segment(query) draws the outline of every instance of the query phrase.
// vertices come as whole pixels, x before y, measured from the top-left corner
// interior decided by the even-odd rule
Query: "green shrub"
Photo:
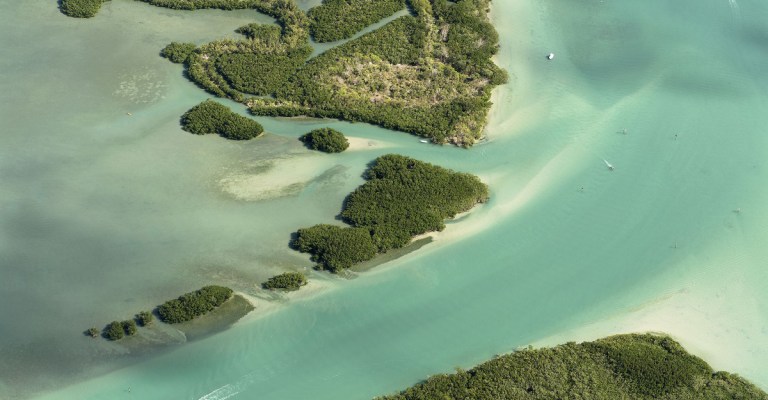
[[[354,264],[372,259],[376,254],[376,247],[373,242],[369,230],[364,228],[353,228],[322,224],[307,228],[299,229],[291,246],[299,251],[311,254],[311,260],[317,262],[317,268],[335,272],[349,268]]]
[[[606,355],[613,370],[633,384],[638,392],[654,398],[660,398],[682,386],[693,386],[697,377],[710,373],[712,369],[702,360],[689,354],[678,344],[668,337],[645,336],[621,336],[596,341],[594,348]]]
[[[126,320],[121,322],[122,328],[123,326],[124,331],[127,336],[132,336],[136,334],[137,332],[137,328],[136,321],[132,319],[128,320]]]
[[[168,323],[176,323],[188,321],[207,313],[218,307],[231,297],[234,292],[230,289],[225,287],[211,285],[213,286],[206,286],[196,291],[187,293],[175,299],[166,302],[157,308],[157,313],[162,321]]]
[[[181,118],[182,129],[192,133],[201,135],[215,133],[225,138],[233,140],[247,140],[258,136],[263,133],[263,127],[257,122],[233,112],[227,107],[212,100],[207,100],[187,111]]]
[[[282,31],[280,27],[272,25],[268,25],[257,23],[252,23],[236,29],[236,32],[241,34],[250,39],[257,39],[271,43],[279,43],[282,34]]]
[[[272,277],[262,284],[262,288],[272,290],[277,289],[281,289],[289,291],[294,291],[299,289],[303,286],[307,284],[307,279],[304,274],[296,272],[286,272]]]
[[[93,327],[90,328],[84,332],[84,334],[93,338],[97,338],[99,335],[99,331],[97,328]]]
[[[105,338],[109,340],[115,341],[123,338],[125,333],[122,323],[117,321],[113,321],[105,327],[102,333]]]
[[[60,9],[62,13],[70,17],[83,18],[90,18],[95,16],[98,12],[102,4],[103,3],[110,0],[60,0]]]
[[[190,54],[194,52],[197,46],[192,43],[186,43],[172,42],[165,47],[161,52],[161,56],[166,58],[175,63],[182,63],[186,62]]]
[[[372,258],[378,253],[405,246],[414,236],[444,229],[444,220],[487,200],[488,187],[473,175],[456,172],[403,156],[390,154],[377,158],[365,175],[367,182],[351,193],[346,200],[341,216],[352,228],[329,225],[317,225],[311,228],[299,229],[291,246],[299,251],[309,253],[320,268],[336,272]]]
[[[322,128],[313,130],[298,139],[303,142],[311,149],[329,153],[337,153],[342,152],[349,147],[349,143],[345,136],[339,131],[329,128]]]
[[[278,53],[232,53],[222,55],[216,59],[216,70],[234,89],[247,93],[261,96],[272,95],[301,67],[312,52],[312,48],[308,45]]]
[[[588,343],[570,343],[551,348],[520,351],[493,359],[469,370],[447,375],[436,375],[396,395],[382,397],[378,400],[457,399],[489,400],[494,399],[529,399],[534,400],[567,399],[610,400],[619,399],[646,400],[666,399],[671,400],[720,400],[731,399],[768,400],[767,394],[743,379],[724,372],[714,373],[706,363],[684,351],[680,345],[668,338],[649,335],[621,335]],[[623,359],[633,359],[630,363],[619,366],[613,356]],[[630,385],[625,379],[632,376]]]
[[[355,33],[372,24],[405,8],[405,0],[323,0],[322,5],[309,9],[308,16],[311,20],[310,31],[316,42],[330,42],[352,37]]]
[[[151,325],[154,319],[154,318],[153,314],[149,311],[142,311],[135,316],[135,320],[139,323],[138,324],[144,327]]]

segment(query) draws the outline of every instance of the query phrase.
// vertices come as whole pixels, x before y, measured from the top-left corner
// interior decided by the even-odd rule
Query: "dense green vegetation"
[[[342,227],[333,225],[321,224],[308,228],[299,229],[291,245],[296,250],[311,254],[311,260],[317,263],[317,268],[335,272],[349,268],[354,264],[372,259],[377,253],[377,249],[371,237],[370,231],[365,228]]]
[[[434,142],[470,146],[481,136],[490,104],[491,89],[507,81],[507,74],[491,61],[498,48],[498,35],[486,16],[491,0],[326,0],[307,15],[291,0],[140,0],[157,6],[188,10],[215,8],[228,10],[250,8],[276,18],[277,26],[250,24],[238,29],[244,38],[219,40],[196,47],[190,44],[171,43],[161,53],[174,62],[184,62],[188,78],[210,93],[247,104],[253,114],[273,116],[306,116],[361,121],[430,138]],[[406,5],[413,15],[401,17],[376,30],[323,53],[307,62],[313,50],[309,45],[310,29],[318,40],[334,40],[352,35],[365,26],[401,9]]]
[[[342,227],[330,225],[319,225],[309,228],[299,229],[291,246],[302,252],[310,253],[320,269],[325,269],[335,272],[350,267],[354,264],[371,259],[377,254],[406,245],[414,236],[428,232],[441,230],[445,227],[444,220],[469,209],[488,198],[488,187],[473,175],[456,172],[400,155],[385,155],[376,159],[365,175],[367,182],[351,193],[345,202],[341,215],[344,221],[353,227]]]
[[[215,64],[216,70],[227,82],[234,89],[246,93],[264,96],[274,94],[298,68],[302,66],[313,50],[307,45],[302,47],[287,49],[283,52],[271,53],[253,53],[249,52],[224,54],[217,58]]]
[[[476,177],[465,173],[459,173],[430,164],[399,155],[386,155],[378,158],[366,173],[365,177],[368,181],[350,194],[346,201],[341,215],[344,221],[355,227],[366,227],[370,232],[379,252],[384,252],[392,248],[402,247],[409,242],[412,236],[444,229],[444,220],[470,209],[477,204],[486,201],[488,197],[487,186]]]
[[[114,341],[118,340],[123,338],[125,333],[122,323],[117,321],[113,321],[105,327],[102,334],[106,339]]]
[[[323,0],[322,4],[309,10],[308,15],[311,21],[310,32],[316,42],[330,42],[349,38],[364,28],[405,8],[405,0]]]
[[[203,45],[186,59],[187,75],[190,79],[209,92],[220,97],[227,97],[239,102],[246,101],[244,93],[259,95],[271,95],[279,87],[304,63],[313,50],[309,45],[309,21],[305,13],[291,0],[140,0],[160,7],[189,10],[215,8],[227,10],[238,9],[254,9],[275,18],[279,27],[269,26],[259,27],[254,23],[240,28],[236,31],[246,36],[244,40],[223,39]]]
[[[247,140],[258,136],[263,133],[263,127],[257,122],[246,117],[236,114],[227,107],[214,101],[209,99],[191,109],[184,114],[181,119],[182,128],[187,131],[192,133],[201,135],[215,133],[225,138],[235,140]]]
[[[205,8],[236,9],[251,8],[276,18],[279,27],[250,25],[237,29],[246,39],[216,41],[201,46],[193,52],[173,52],[175,59],[186,61],[188,77],[210,93],[246,103],[256,115],[324,117],[366,122],[427,137],[436,142],[470,146],[481,136],[490,103],[490,90],[506,81],[506,74],[490,60],[498,48],[498,36],[486,17],[490,0],[326,0],[322,5],[311,10],[309,17],[290,0],[141,0],[158,6],[190,10]],[[402,17],[375,31],[330,50],[307,62],[311,49],[308,44],[310,29],[319,41],[348,37],[373,22],[402,9],[404,4],[409,6],[414,15]],[[248,99],[247,94],[270,97]]]
[[[651,335],[621,335],[582,344],[570,343],[552,348],[520,351],[499,357],[466,371],[461,371],[448,375],[436,375],[396,395],[383,397],[379,400],[452,399],[494,400],[499,399],[542,400],[563,399],[615,400],[619,399],[648,400],[664,399],[669,400],[768,400],[768,395],[742,378],[725,372],[715,372],[702,360],[686,352],[678,343],[667,337]]]
[[[299,289],[303,286],[307,284],[307,279],[304,274],[297,272],[286,272],[272,277],[262,284],[262,288],[271,290],[280,289],[290,291],[294,291]]]
[[[506,73],[492,62],[491,57],[498,49],[498,36],[486,16],[489,0],[461,0],[454,3],[446,0],[409,0],[410,7],[416,15],[401,17],[379,29],[328,51],[311,60],[275,94],[275,99],[253,99],[249,101],[250,110],[257,115],[304,115],[367,122],[428,137],[435,142],[470,146],[481,136],[490,103],[491,89],[507,80]]]
[[[163,322],[170,323],[175,323],[187,321],[213,310],[222,304],[231,297],[233,293],[231,289],[220,286],[206,286],[196,291],[185,294],[176,299],[168,301],[156,308],[157,312]],[[138,332],[137,324],[144,327],[151,325],[154,319],[152,312],[143,311],[135,315],[135,318],[120,322],[114,321],[107,325],[102,332],[103,337],[110,340],[121,340],[125,335],[132,336]],[[86,329],[85,334],[94,337],[98,336],[99,331],[95,328]]]
[[[137,325],[135,320],[131,319],[130,320],[126,320],[121,322],[123,328],[126,335],[128,336],[132,336],[136,334],[137,332]]]
[[[139,324],[140,325],[144,327],[151,325],[154,319],[154,318],[153,314],[149,311],[143,311],[136,315],[135,319]]]
[[[196,49],[196,45],[192,43],[186,43],[172,42],[165,47],[161,52],[161,56],[166,58],[175,63],[185,63],[189,57],[194,51]]]
[[[162,321],[168,323],[176,323],[188,321],[205,314],[217,308],[232,296],[233,291],[225,287],[212,285],[206,286],[198,290],[184,294],[176,299],[170,300],[157,307],[157,313]]]
[[[94,17],[100,9],[102,4],[103,3],[110,0],[60,0],[60,9],[62,13],[70,17],[83,18],[87,18]]]
[[[311,149],[329,153],[337,153],[342,152],[349,147],[349,143],[345,136],[339,131],[329,128],[318,128],[298,138],[303,142]]]

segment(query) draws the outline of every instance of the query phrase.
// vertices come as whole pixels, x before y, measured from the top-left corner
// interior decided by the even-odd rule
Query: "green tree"
[[[126,335],[128,336],[132,336],[136,334],[137,332],[137,326],[135,320],[131,319],[130,320],[126,320],[121,322],[123,328]]]
[[[349,147],[349,143],[345,136],[340,132],[331,128],[322,128],[313,130],[298,139],[303,142],[311,149],[329,153],[337,153],[342,152]]]
[[[535,400],[568,399],[611,400],[617,399],[650,400],[662,399],[671,400],[768,400],[767,394],[745,380],[725,372],[714,372],[704,361],[688,353],[677,343],[668,337],[651,335],[618,335],[593,342],[569,343],[552,348],[522,350],[495,358],[466,371],[461,371],[448,375],[436,375],[398,394],[379,398],[381,400],[454,399],[492,400],[497,399],[526,399]]]
[[[61,0],[59,4],[61,12],[68,16],[78,18],[90,18],[95,16],[101,8],[102,3],[110,0]]]
[[[209,99],[199,104],[188,111],[181,118],[182,129],[191,133],[200,135],[209,134],[218,134],[225,138],[233,140],[248,140],[257,137],[263,133],[263,127],[256,121],[232,112],[228,107]]]
[[[320,268],[336,272],[372,258],[377,254],[408,244],[413,236],[444,229],[444,220],[470,209],[488,199],[488,188],[476,176],[456,172],[400,155],[390,154],[377,158],[365,173],[366,183],[356,189],[346,199],[341,215],[342,219],[353,227],[342,227],[331,225],[319,225],[298,230],[292,246],[299,251],[309,253]]]
[[[196,49],[196,45],[192,43],[186,43],[172,42],[165,47],[161,52],[161,56],[165,57],[174,63],[185,63],[189,57]]]
[[[154,318],[153,314],[149,311],[142,311],[135,316],[136,321],[142,326],[145,327],[151,325],[154,319]]]
[[[393,14],[405,8],[405,0],[323,0],[322,5],[310,9],[308,15],[311,21],[310,31],[316,42],[330,42],[349,38],[367,26]]]
[[[310,253],[313,261],[317,262],[317,268],[333,272],[337,272],[348,268],[357,263],[371,259],[376,255],[376,249],[369,231],[364,228],[341,227],[332,225],[322,224],[307,228],[299,229],[291,246],[302,252]]]
[[[198,290],[184,294],[176,299],[170,300],[157,307],[157,313],[162,321],[168,323],[176,323],[188,321],[194,318],[205,314],[217,308],[227,300],[233,296],[233,290],[226,287],[212,285],[206,286]]]
[[[122,323],[117,321],[113,321],[105,327],[102,334],[106,339],[114,341],[119,340],[123,338],[125,333]]]

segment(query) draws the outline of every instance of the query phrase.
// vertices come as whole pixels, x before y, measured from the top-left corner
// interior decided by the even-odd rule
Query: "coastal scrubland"
[[[443,0],[425,1],[410,0],[409,5],[415,15],[401,17],[370,33],[336,47],[310,60],[271,98],[249,99],[247,103],[253,113],[260,115],[325,117],[366,122],[427,137],[434,142],[470,146],[481,136],[490,103],[491,89],[507,80],[507,74],[492,62],[491,58],[498,49],[498,36],[486,16],[489,0],[465,0],[454,3]]]
[[[187,77],[209,93],[246,104],[252,113],[259,115],[292,117],[297,116],[323,117],[365,122],[426,137],[434,142],[470,146],[481,136],[490,106],[491,89],[507,81],[507,73],[493,63],[492,58],[498,49],[498,35],[486,16],[491,0],[361,0],[345,1],[329,0],[305,13],[291,0],[140,0],[161,7],[188,10],[215,8],[228,10],[250,8],[276,18],[277,26],[250,24],[236,29],[244,38],[218,40],[192,48],[189,44],[171,43],[161,53],[172,61],[185,64]],[[311,59],[310,33],[319,41],[348,38],[366,26],[407,6],[411,14],[399,18],[374,31],[336,47]]]
[[[406,0],[323,0],[322,4],[311,9],[308,13],[311,22],[310,32],[314,40],[321,43],[336,41],[349,38],[364,28],[405,8]]]
[[[501,356],[466,371],[460,370],[453,374],[431,376],[425,381],[394,395],[381,397],[377,400],[456,399],[527,399],[534,400],[567,399],[610,400],[622,399],[645,400],[694,400],[768,400],[768,395],[744,379],[726,372],[716,372],[703,360],[686,352],[684,348],[669,337],[646,334],[619,335],[581,344],[569,343],[552,348],[528,349]]]
[[[182,129],[191,133],[200,135],[211,134],[217,134],[225,138],[233,140],[248,140],[257,137],[263,133],[263,127],[257,122],[253,120],[235,113],[225,106],[212,100],[206,100],[186,112],[181,118]]]
[[[341,217],[348,227],[323,224],[298,230],[290,245],[297,250],[311,254],[311,259],[317,263],[317,268],[337,272],[348,268],[357,263],[371,259],[377,254],[406,245],[416,235],[444,229],[444,220],[470,209],[477,204],[487,201],[488,187],[473,175],[461,173],[403,156],[390,154],[377,158],[365,173],[366,182],[350,194],[344,204]]]
[[[321,128],[310,131],[309,133],[302,135],[299,139],[307,145],[311,149],[329,153],[337,153],[342,152],[349,147],[349,143],[345,136],[340,132],[331,128]]]

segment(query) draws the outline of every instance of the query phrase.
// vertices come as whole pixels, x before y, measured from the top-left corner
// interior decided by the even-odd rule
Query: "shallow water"
[[[468,366],[523,345],[581,339],[639,329],[668,330],[717,367],[744,375],[767,389],[768,306],[765,238],[768,224],[765,120],[768,55],[768,6],[757,1],[610,2],[594,0],[496,1],[493,15],[503,41],[498,62],[511,71],[511,84],[497,90],[486,142],[468,150],[419,144],[416,137],[359,124],[260,118],[269,134],[246,144],[186,134],[178,128],[179,115],[208,96],[183,78],[180,68],[156,56],[170,40],[201,42],[234,34],[233,29],[254,20],[271,21],[250,11],[176,12],[125,0],[113,0],[91,21],[67,19],[48,2],[0,0],[0,296],[0,318],[0,352],[0,398],[15,398],[53,389],[44,399],[207,398],[367,398],[401,389],[428,375]],[[349,281],[313,274],[330,289],[308,300],[290,300],[276,312],[247,320],[225,333],[149,355],[130,353],[129,347],[81,337],[79,332],[154,306],[174,295],[214,281],[259,296],[258,283],[278,271],[310,267],[307,258],[286,248],[289,235],[299,227],[334,221],[345,195],[360,183],[366,163],[390,151],[478,174],[491,185],[492,200],[440,234],[433,243]],[[310,153],[295,138],[311,129],[328,124],[371,145],[333,156]]]

